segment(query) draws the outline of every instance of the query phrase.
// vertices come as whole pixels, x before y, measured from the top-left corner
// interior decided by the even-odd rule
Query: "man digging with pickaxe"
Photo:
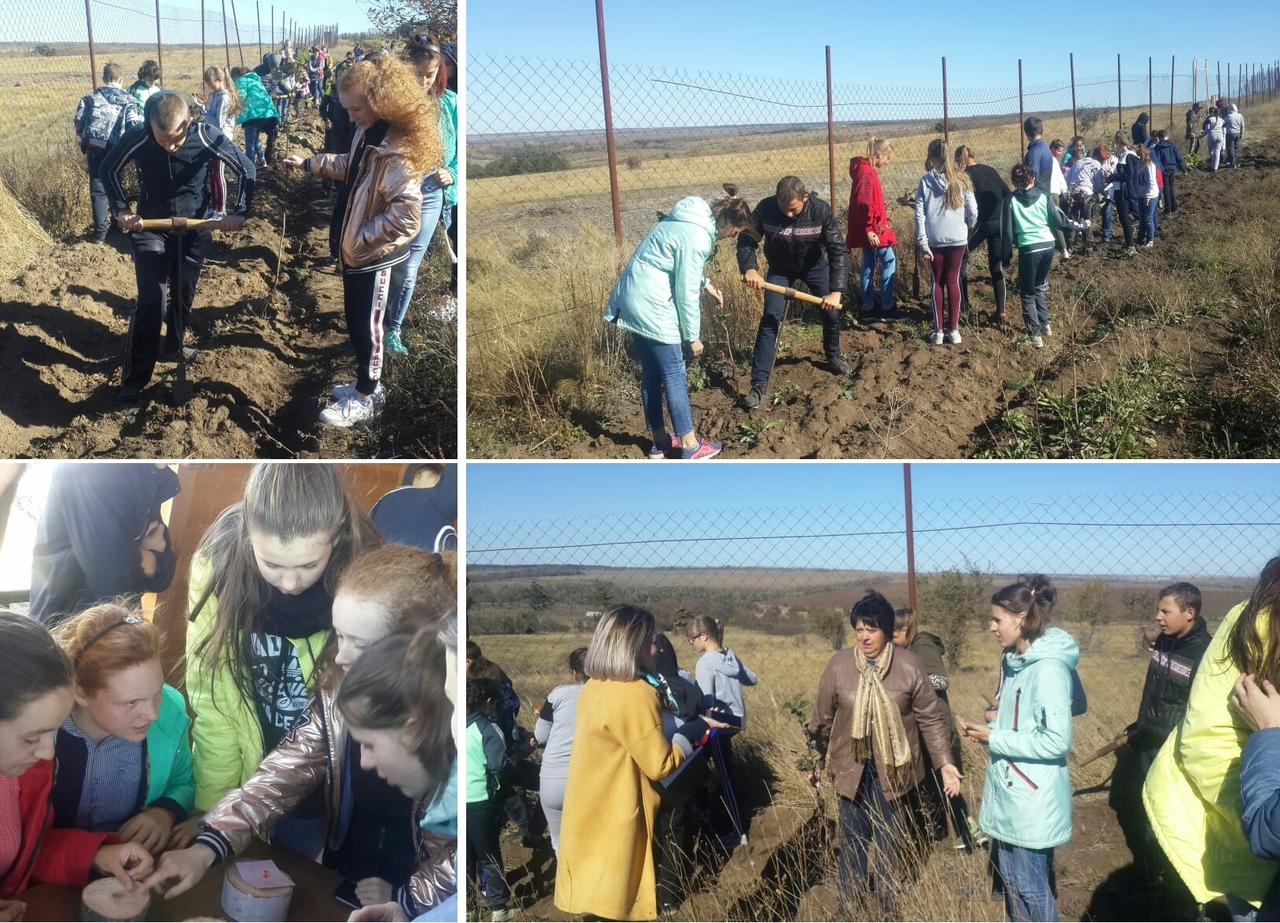
[[[182,344],[201,268],[210,245],[212,229],[240,231],[249,212],[255,180],[254,165],[217,127],[192,119],[186,98],[172,92],[161,92],[147,100],[144,124],[127,132],[104,159],[100,171],[118,226],[130,235],[138,287],[136,306],[130,318],[119,403],[129,407],[140,403],[142,390],[150,380],[158,358],[176,358],[180,372],[174,394],[175,405],[186,401],[185,363],[196,351]],[[236,200],[227,204],[227,216],[217,221],[203,221],[208,205],[207,179],[209,166],[220,159],[236,178]],[[122,168],[132,160],[137,168],[139,191],[137,208],[130,208],[121,180]],[[166,329],[161,349],[162,317]]]

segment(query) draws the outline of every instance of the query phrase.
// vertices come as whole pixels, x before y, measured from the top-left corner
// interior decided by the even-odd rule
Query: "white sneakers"
[[[325,424],[342,427],[346,427],[369,420],[379,412],[385,404],[385,392],[381,382],[377,384],[373,395],[367,400],[359,399],[355,387],[355,381],[346,384],[335,386],[332,391],[334,402],[320,412],[320,421]]]
[[[962,343],[962,338],[958,329],[948,332],[946,339],[949,344],[958,345]]]
[[[1050,324],[1045,324],[1041,329],[1042,334],[1044,337],[1048,337],[1052,336],[1052,330]]]
[[[932,345],[943,345],[944,342],[957,345],[962,343],[962,338],[958,329],[944,333],[942,330],[935,330],[931,332],[928,338],[928,342]]]
[[[944,341],[944,335],[942,330],[933,330],[928,337],[928,342],[932,345],[942,345]]]

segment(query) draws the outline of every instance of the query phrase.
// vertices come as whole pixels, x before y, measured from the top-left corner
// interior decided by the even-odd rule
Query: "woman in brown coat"
[[[851,902],[855,884],[873,874],[877,918],[893,918],[902,874],[902,844],[910,836],[902,800],[925,779],[922,746],[926,748],[949,796],[959,794],[961,775],[950,754],[950,734],[946,718],[923,664],[916,655],[891,644],[896,620],[893,605],[880,593],[871,590],[851,609],[850,618],[858,643],[832,656],[821,677],[809,728],[820,759],[809,780],[817,788],[824,768],[838,795],[841,837],[839,902],[842,918],[850,918],[854,907],[865,900],[865,891]],[[871,842],[876,845],[874,866],[868,861]]]

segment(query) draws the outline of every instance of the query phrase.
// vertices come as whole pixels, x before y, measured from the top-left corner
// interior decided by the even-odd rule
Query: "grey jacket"
[[[950,209],[946,208],[946,195],[948,184],[944,174],[932,169],[921,177],[915,200],[915,220],[917,245],[920,250],[930,250],[934,247],[966,246],[968,242],[970,230],[976,225],[978,217],[977,203],[971,188],[966,188],[963,208]]]
[[[1232,135],[1242,135],[1244,130],[1244,120],[1242,115],[1235,104],[1231,104],[1228,109],[1228,113],[1225,118],[1225,129],[1227,134]]]
[[[703,711],[716,706],[725,708],[745,726],[745,707],[742,691],[742,685],[755,685],[758,681],[756,674],[746,667],[731,649],[725,648],[718,652],[708,651],[697,662],[695,676],[703,695]]]

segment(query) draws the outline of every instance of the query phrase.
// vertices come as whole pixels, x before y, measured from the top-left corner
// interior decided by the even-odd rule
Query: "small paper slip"
[[[236,863],[237,870],[247,885],[257,888],[291,887],[295,885],[294,881],[271,860],[262,860],[258,861],[243,861]]]

